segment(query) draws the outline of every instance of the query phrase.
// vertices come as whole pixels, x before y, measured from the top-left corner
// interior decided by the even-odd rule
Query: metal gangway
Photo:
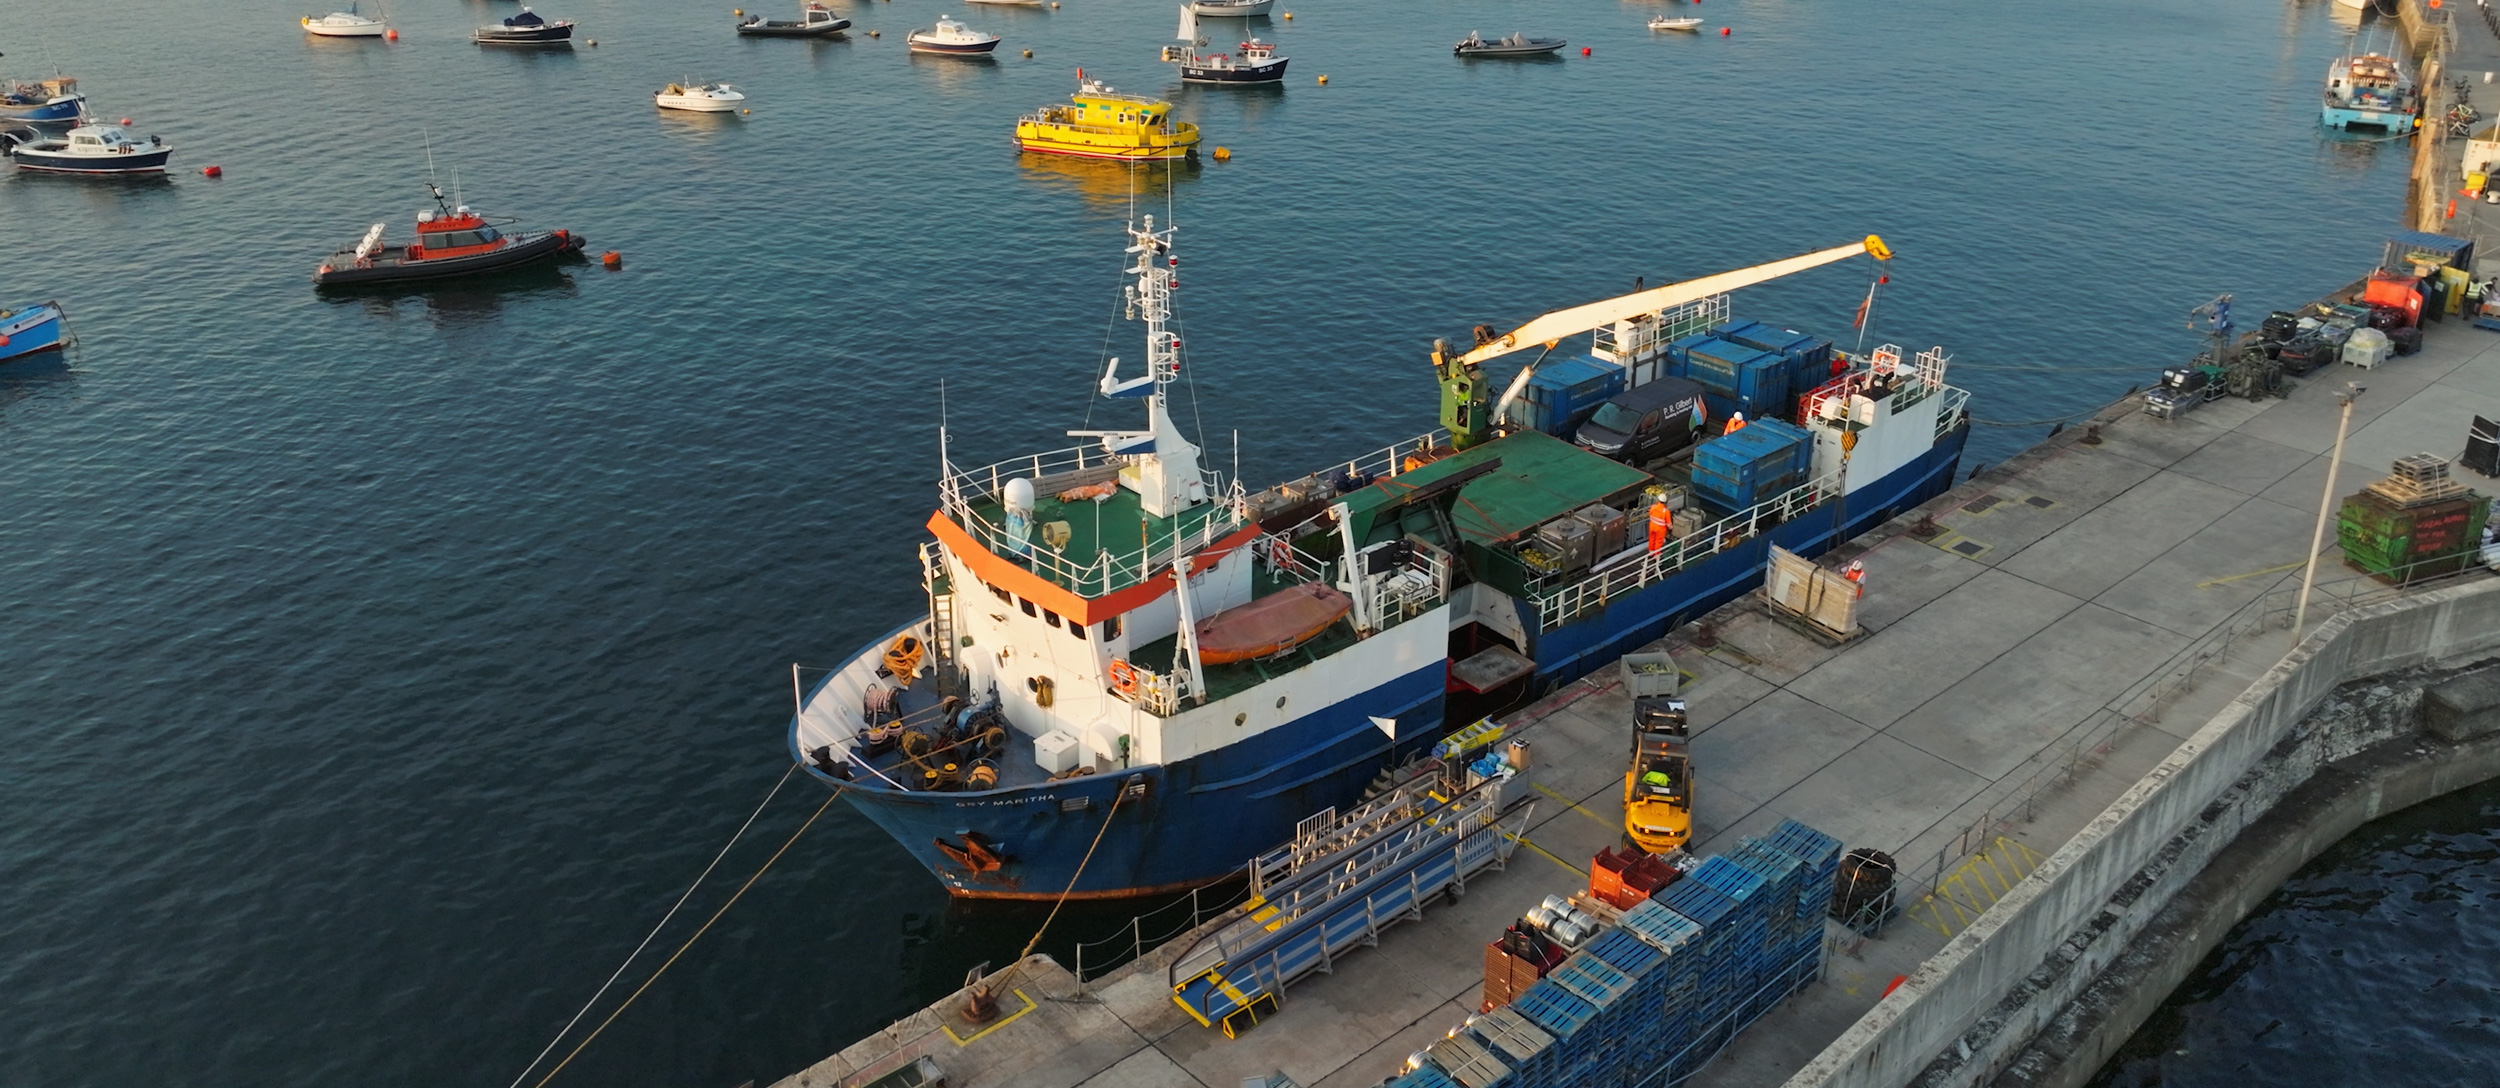
[[[1434,895],[1463,888],[1469,875],[1505,864],[1526,828],[1534,806],[1521,807],[1514,827],[1504,828],[1500,811],[1502,778],[1450,796],[1438,781],[1429,779],[1397,789],[1338,818],[1327,811],[1303,823],[1294,841],[1251,862],[1252,895],[1236,917],[1197,937],[1175,957],[1166,977],[1177,1005],[1204,1026],[1219,1026],[1230,1036],[1279,1007],[1284,987],[1308,973],[1333,970],[1334,959],[1358,945],[1376,945],[1381,930],[1399,921],[1421,918],[1423,906]]]

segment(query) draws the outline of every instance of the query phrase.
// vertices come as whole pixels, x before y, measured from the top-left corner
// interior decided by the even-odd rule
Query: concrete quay
[[[2336,491],[2353,492],[2405,453],[2456,451],[2471,414],[2500,417],[2500,337],[2453,321],[2431,326],[2424,350],[2367,373],[2339,366],[2310,375],[2284,400],[2213,402],[2170,422],[2144,417],[2132,397],[1975,477],[1923,509],[1943,531],[1922,539],[1906,515],[1823,560],[1865,562],[1864,635],[1835,648],[1791,631],[1746,598],[1662,641],[1689,673],[1697,775],[1697,851],[1706,855],[1793,817],[1845,841],[1890,851],[1904,866],[1903,916],[1873,939],[1836,941],[1825,979],[1755,1024],[1693,1082],[1719,1086],[1905,1082],[1826,1048],[1890,1031],[1873,1011],[1896,976],[1910,999],[1936,974],[1928,965],[2042,865],[2280,662],[2295,639],[2288,622],[2335,436],[2336,389],[2364,382]],[[1540,898],[1582,885],[1588,856],[1619,838],[1628,700],[1607,675],[1567,687],[1511,719],[1534,745],[1537,805],[1528,840],[1506,869],[1470,879],[1464,896],[1288,989],[1282,1009],[1236,1040],[1194,1023],[1170,1001],[1163,956],[1153,954],[1079,990],[1072,975],[1039,956],[1018,968],[992,1025],[965,1024],[952,997],[781,1082],[782,1088],[854,1086],[926,1054],[960,1086],[1232,1085],[1279,1071],[1307,1088],[1374,1086],[1476,1008],[1483,944]],[[2455,583],[2395,592],[2340,567],[2330,546],[2309,616],[2314,629],[2342,610]],[[1893,1058],[1916,1071],[1928,1054]]]

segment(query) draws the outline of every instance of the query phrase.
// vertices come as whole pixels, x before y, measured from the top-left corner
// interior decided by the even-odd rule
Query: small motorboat
[[[1275,0],[1192,0],[1189,6],[1191,11],[1199,16],[1222,17],[1252,17],[1268,15]]]
[[[0,361],[62,348],[64,342],[64,311],[55,301],[15,307],[0,307]]]
[[[1654,31],[1669,31],[1698,32],[1704,20],[1697,17],[1680,18],[1665,16],[1660,16],[1650,19],[1647,26]]]
[[[162,173],[174,148],[152,135],[142,141],[130,135],[122,126],[86,120],[61,136],[48,136],[28,127],[0,133],[0,147],[19,169],[89,175],[133,175]]]
[[[971,30],[967,25],[948,17],[941,17],[930,30],[913,30],[907,35],[908,51],[919,53],[957,55],[983,55],[991,53],[1002,40],[999,35]]]
[[[76,79],[58,76],[29,83],[0,83],[0,120],[42,123],[77,121],[82,114],[85,98],[76,91]]]
[[[822,4],[810,1],[802,6],[799,19],[795,21],[768,20],[751,14],[736,26],[736,32],[743,36],[776,37],[823,37],[841,33],[852,26],[851,21],[836,15]]]
[[[581,251],[587,240],[566,230],[504,234],[464,204],[456,208],[446,205],[438,188],[428,184],[440,211],[422,211],[417,216],[415,241],[392,245],[383,239],[386,224],[375,223],[355,246],[338,251],[319,265],[312,280],[323,288],[430,280],[498,272]]]
[[[539,46],[569,45],[575,23],[570,20],[550,21],[524,6],[518,15],[502,20],[500,25],[479,27],[473,37],[478,44],[505,44]]]
[[[1019,119],[1014,139],[1020,151],[1115,160],[1152,160],[1181,159],[1193,155],[1202,135],[1195,124],[1171,120],[1171,102],[1121,94],[1099,81],[1086,79],[1079,70],[1079,88],[1067,105],[1048,105]]]
[[[717,82],[694,83],[690,81],[683,83],[671,83],[653,95],[657,108],[699,112],[734,112],[743,106],[747,97],[732,84]]]
[[[1276,53],[1274,46],[1255,37],[1240,43],[1237,54],[1198,52],[1210,42],[1198,33],[1194,8],[1186,5],[1180,8],[1180,22],[1177,36],[1183,44],[1163,47],[1162,60],[1180,65],[1184,82],[1226,84],[1272,84],[1281,82],[1289,59]]]
[[[351,3],[348,10],[318,17],[306,16],[298,20],[306,31],[317,36],[334,37],[382,37],[389,29],[382,19],[363,16],[358,12],[356,4]]]
[[[1463,57],[1485,57],[1494,58],[1542,56],[1556,53],[1566,45],[1567,41],[1561,38],[1537,38],[1518,33],[1496,40],[1485,40],[1478,32],[1472,32],[1454,47],[1454,54]]]

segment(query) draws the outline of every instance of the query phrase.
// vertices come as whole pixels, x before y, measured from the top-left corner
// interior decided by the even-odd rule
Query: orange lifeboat
[[[1345,594],[1319,583],[1301,583],[1218,614],[1197,624],[1198,654],[1203,664],[1224,664],[1267,657],[1286,652],[1315,637],[1350,611],[1352,602]]]

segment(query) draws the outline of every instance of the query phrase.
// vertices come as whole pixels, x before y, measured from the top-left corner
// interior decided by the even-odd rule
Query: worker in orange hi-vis
[[[1657,501],[1650,507],[1648,517],[1648,550],[1652,553],[1662,551],[1671,534],[1672,511],[1664,501]]]
[[[1732,434],[1746,426],[1747,422],[1742,411],[1732,413],[1722,432],[1723,435]]]
[[[1864,582],[1865,570],[1862,562],[1853,560],[1845,568],[1843,573],[1845,578],[1856,586],[1856,595],[1862,598],[1864,591]]]

